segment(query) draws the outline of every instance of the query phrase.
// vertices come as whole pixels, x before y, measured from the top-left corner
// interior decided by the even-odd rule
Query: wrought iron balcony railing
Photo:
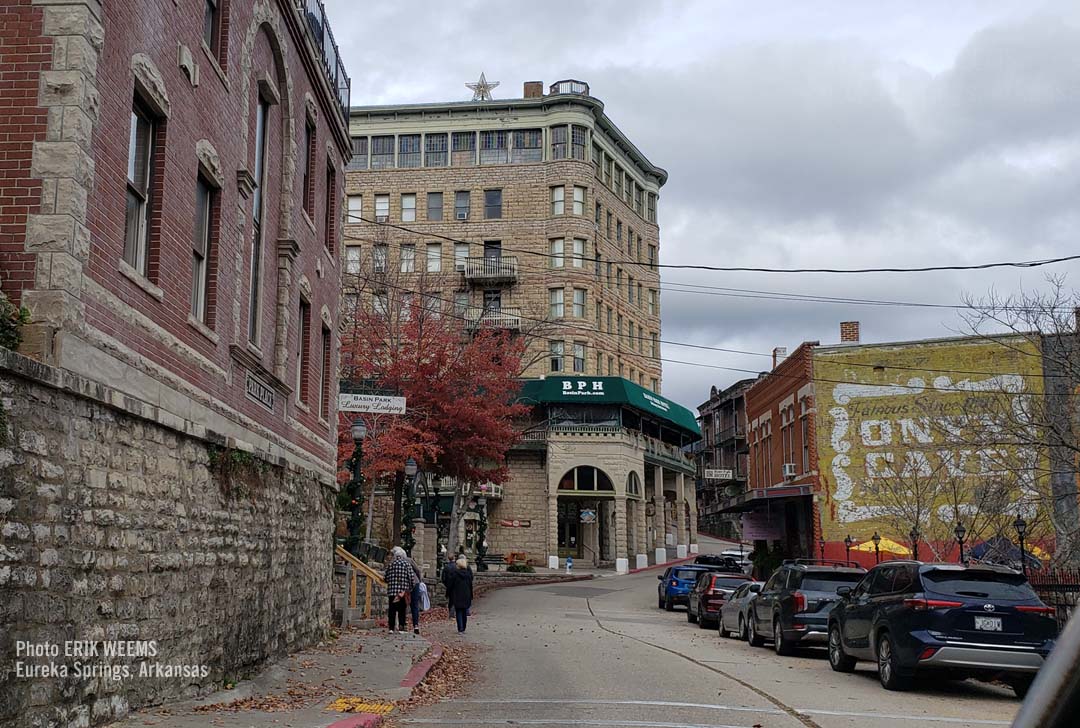
[[[521,326],[521,313],[519,308],[515,307],[486,308],[470,307],[465,311],[467,324],[472,328],[495,328],[519,330]]]
[[[516,256],[485,256],[483,257],[468,257],[465,261],[465,278],[470,281],[490,283],[497,282],[514,282],[517,278],[518,264]]]
[[[347,127],[349,117],[351,86],[351,80],[347,74],[331,29],[322,0],[293,0],[305,20],[314,44],[319,51],[327,77],[336,94]]]

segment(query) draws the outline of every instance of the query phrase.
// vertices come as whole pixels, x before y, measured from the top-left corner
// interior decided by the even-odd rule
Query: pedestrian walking
[[[445,552],[446,560],[443,566],[440,579],[447,596],[449,619],[455,619],[455,607],[449,601],[449,580],[451,572],[456,568],[455,559],[449,552]]]
[[[422,601],[421,588],[423,584],[422,570],[413,558],[407,557],[409,563],[416,577],[416,582],[412,589],[410,597],[410,606],[413,629],[413,633],[418,636],[420,632],[419,626]]]
[[[417,577],[404,550],[400,547],[394,547],[391,552],[391,560],[385,571],[385,577],[389,602],[388,609],[388,627],[390,633],[397,633],[399,624],[401,632],[407,631],[406,615],[406,606],[414,587],[418,581]]]
[[[465,633],[473,596],[473,573],[465,556],[461,555],[457,560],[454,567],[449,569],[450,574],[447,581],[447,592],[448,602],[454,610],[459,633]]]

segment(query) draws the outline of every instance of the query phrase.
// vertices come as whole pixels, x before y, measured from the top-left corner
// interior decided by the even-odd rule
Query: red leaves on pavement
[[[341,692],[341,687],[331,682],[315,684],[289,680],[285,692],[255,696],[230,702],[195,706],[194,711],[200,713],[223,712],[239,712],[253,710],[269,712],[279,712],[306,708],[330,695]]]

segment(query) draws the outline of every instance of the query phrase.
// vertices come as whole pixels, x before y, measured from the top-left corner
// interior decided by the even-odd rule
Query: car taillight
[[[928,659],[934,655],[938,650],[940,648],[934,647],[925,647],[921,652],[918,657],[920,661]]]
[[[807,601],[806,597],[803,593],[796,591],[793,596],[794,598],[794,607],[796,613],[804,612],[807,607]]]
[[[957,608],[962,607],[964,603],[954,601],[927,599],[905,599],[903,602],[904,606],[917,611],[922,611],[938,609]]]
[[[1039,614],[1051,616],[1056,615],[1056,610],[1054,607],[1044,606],[1017,606],[1016,609],[1021,612]]]

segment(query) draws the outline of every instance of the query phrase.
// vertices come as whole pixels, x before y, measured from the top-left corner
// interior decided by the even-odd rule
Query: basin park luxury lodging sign
[[[1042,361],[1038,347],[1023,337],[999,341],[977,338],[947,339],[896,344],[822,347],[814,350],[813,362],[822,536],[828,542],[842,541],[847,534],[864,541],[875,531],[894,540],[908,541],[908,528],[918,519],[911,504],[922,497],[927,518],[943,524],[976,517],[975,510],[988,504],[979,494],[994,486],[999,494],[995,507],[1011,520],[1017,512],[1036,508],[1045,458],[1033,435],[1018,430],[1033,421],[1023,415],[1042,392]],[[928,527],[920,522],[920,532],[926,534]],[[909,509],[908,525],[902,525]]]

